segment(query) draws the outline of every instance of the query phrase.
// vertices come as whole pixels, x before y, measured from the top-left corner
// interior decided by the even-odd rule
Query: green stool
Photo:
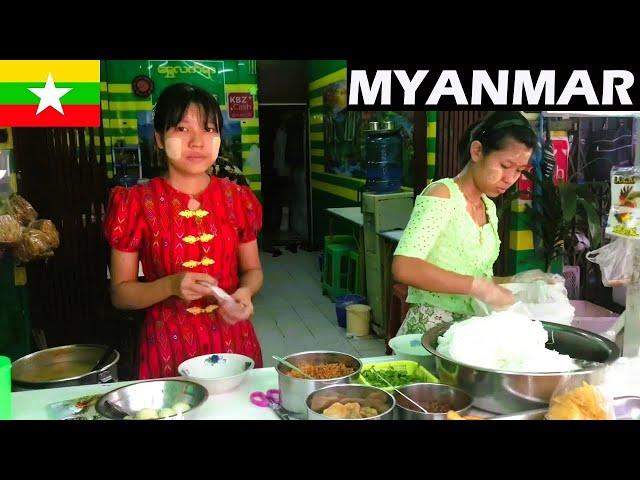
[[[347,288],[350,294],[360,294],[361,285],[360,270],[360,256],[358,251],[354,249],[349,252],[348,260],[347,279]]]
[[[324,237],[325,250],[328,245],[333,244],[337,244],[355,246],[355,240],[353,235],[328,235]]]
[[[323,294],[328,294],[331,299],[335,301],[337,297],[349,293],[348,284],[349,255],[354,249],[351,245],[343,244],[328,244],[325,248],[323,282]]]

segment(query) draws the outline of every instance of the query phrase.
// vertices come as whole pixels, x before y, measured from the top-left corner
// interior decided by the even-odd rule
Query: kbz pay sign
[[[254,117],[254,108],[253,95],[249,93],[228,93],[228,108],[229,118],[244,119]]]

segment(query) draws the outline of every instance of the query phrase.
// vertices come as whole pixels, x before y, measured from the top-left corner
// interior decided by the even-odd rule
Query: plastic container
[[[368,335],[370,330],[371,308],[370,306],[361,304],[354,304],[346,307],[347,317],[347,333],[356,337]]]
[[[346,311],[346,307],[350,305],[357,304],[367,304],[366,298],[360,295],[352,294],[348,294],[336,298],[336,313],[338,325],[343,328],[347,328]]]
[[[11,361],[8,357],[0,356],[0,420],[8,420],[12,419],[12,407],[11,384]]]
[[[395,361],[367,364],[363,367],[362,372],[358,378],[358,383],[369,385],[373,385],[361,374],[373,368],[375,368],[378,372],[386,370],[398,370],[404,372],[415,380],[410,383],[441,383],[436,376],[435,376],[422,366],[413,361],[403,360],[401,361]],[[375,383],[375,386],[389,392],[394,390],[392,387],[400,387],[405,385],[382,386],[382,380]]]
[[[366,179],[365,190],[371,192],[379,194],[397,192],[401,190],[402,182],[402,152],[403,142],[399,130],[395,129],[392,122],[370,122],[370,128],[367,132],[364,146],[366,163]]]
[[[571,324],[574,327],[590,331],[594,333],[601,334],[605,333],[615,324],[619,317],[619,315],[605,308],[587,301],[581,300],[571,300],[570,303],[575,307],[575,315]]]
[[[392,349],[394,354],[401,360],[415,361],[424,367],[429,370],[431,369],[435,370],[435,358],[424,347],[421,341],[424,334],[409,334],[405,335],[397,336],[389,340],[388,345]]]

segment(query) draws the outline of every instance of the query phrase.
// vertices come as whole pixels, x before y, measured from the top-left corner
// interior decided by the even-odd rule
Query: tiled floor
[[[264,272],[264,288],[254,299],[254,325],[262,347],[264,366],[274,366],[272,355],[282,356],[301,351],[317,349],[327,349],[351,354],[358,357],[368,357],[385,355],[385,341],[373,335],[367,337],[347,338],[345,329],[338,326],[336,317],[335,306],[328,297],[322,295],[318,262],[318,252],[308,252],[300,250],[295,254],[285,250],[281,256],[275,257],[268,253],[261,253]]]

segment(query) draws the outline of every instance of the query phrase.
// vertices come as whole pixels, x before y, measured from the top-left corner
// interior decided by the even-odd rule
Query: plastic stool
[[[346,258],[348,263],[348,251],[355,248],[355,241],[352,235],[326,235],[324,241],[323,264],[321,278],[322,276],[322,293],[328,295],[334,302],[337,297],[348,293],[347,278],[348,264],[343,270],[341,265],[343,255],[347,255]],[[330,254],[330,249],[335,252],[338,258],[334,259],[334,255]],[[344,275],[344,282],[340,283],[341,275]],[[347,247],[346,253],[341,247]],[[334,269],[336,273],[334,277]]]
[[[408,294],[408,286],[403,284],[394,284],[392,288],[392,295],[390,305],[390,309],[389,320],[387,328],[387,341],[386,354],[392,354],[392,349],[388,346],[388,342],[391,338],[395,337],[411,305],[405,302]]]
[[[359,294],[361,286],[360,271],[360,256],[357,250],[354,249],[349,252],[348,260],[347,281],[347,288],[349,291],[349,293],[355,294]]]
[[[325,250],[328,245],[333,244],[339,244],[346,245],[355,246],[355,238],[351,235],[328,235],[324,237],[324,242]]]
[[[325,265],[323,279],[323,293],[327,293],[333,301],[339,296],[349,293],[348,288],[348,263],[349,255],[353,248],[352,246],[341,244],[330,244],[325,247]]]

